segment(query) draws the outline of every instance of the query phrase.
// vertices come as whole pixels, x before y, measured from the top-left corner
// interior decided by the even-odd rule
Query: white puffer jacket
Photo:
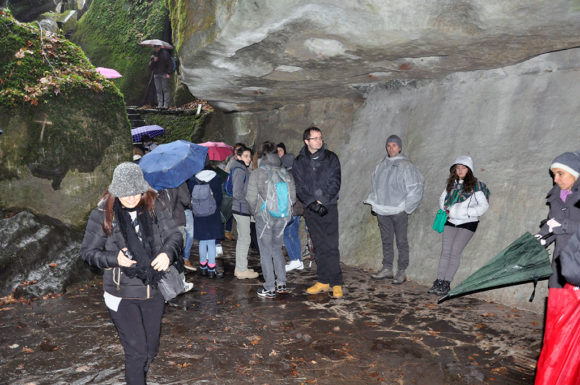
[[[484,193],[481,191],[477,191],[471,194],[469,198],[462,202],[456,203],[449,207],[448,221],[457,226],[465,223],[478,221],[480,216],[482,216],[488,209],[489,205]],[[445,189],[440,196],[439,204],[440,210],[445,210],[444,205],[445,199],[447,192]]]

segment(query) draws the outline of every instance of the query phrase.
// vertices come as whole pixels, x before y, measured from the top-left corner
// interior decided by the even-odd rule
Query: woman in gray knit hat
[[[158,352],[162,317],[164,310],[165,300],[156,286],[172,262],[181,262],[178,256],[183,246],[183,239],[170,214],[157,199],[157,194],[144,179],[139,165],[129,162],[119,164],[114,171],[112,182],[96,208],[90,214],[81,248],[81,256],[88,264],[104,270],[103,280],[104,300],[117,331],[125,353],[125,376],[127,384],[144,384],[149,365]]]

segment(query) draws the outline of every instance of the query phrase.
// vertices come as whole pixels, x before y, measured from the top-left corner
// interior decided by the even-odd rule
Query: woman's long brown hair
[[[109,237],[112,233],[112,223],[114,215],[113,207],[116,197],[107,190],[102,196],[100,200],[105,200],[104,206],[103,208],[105,213],[102,228],[105,234]],[[143,194],[140,202],[137,207],[142,207],[152,215],[154,211],[155,201],[157,197],[157,193],[153,190],[149,190]]]
[[[467,193],[471,193],[475,187],[476,179],[473,174],[470,168],[468,166],[467,170],[468,170],[463,183],[463,191]],[[454,165],[451,170],[450,175],[447,181],[446,192],[450,193],[455,183],[459,178],[456,172],[456,165]]]

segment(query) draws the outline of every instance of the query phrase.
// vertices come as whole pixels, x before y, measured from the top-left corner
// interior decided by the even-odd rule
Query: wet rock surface
[[[6,218],[0,219],[0,297],[13,293],[16,298],[23,297],[32,298],[41,297],[50,293],[59,293],[66,289],[68,285],[91,278],[93,275],[78,256],[83,235],[71,229],[57,220],[43,216],[37,216],[27,211],[22,211],[16,214],[9,213]]]
[[[508,307],[465,297],[436,305],[436,298],[426,293],[426,287],[410,282],[395,287],[387,281],[372,281],[364,270],[345,266],[345,298],[336,300],[325,294],[307,296],[304,289],[315,280],[315,265],[288,274],[288,285],[293,291],[269,301],[255,295],[262,281],[233,279],[234,243],[226,241],[224,245],[225,255],[218,260],[225,270],[224,279],[210,280],[193,273],[187,275],[196,287],[166,307],[159,354],[152,365],[148,378],[148,384],[494,384],[529,384],[533,382],[534,370],[542,339],[542,316]],[[99,279],[70,288],[66,294],[48,300],[0,305],[0,383],[23,384],[115,384],[123,382],[123,351],[102,299],[102,288]],[[259,268],[259,256],[251,255],[250,267]]]

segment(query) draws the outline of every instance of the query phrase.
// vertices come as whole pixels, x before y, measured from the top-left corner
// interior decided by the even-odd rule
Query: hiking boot
[[[278,294],[282,294],[289,293],[289,291],[286,286],[286,285],[281,284],[283,285],[278,285],[276,289],[276,293]]]
[[[226,239],[231,241],[232,239],[233,241],[233,238],[231,234],[231,232],[227,231],[225,231],[224,235]]]
[[[201,264],[200,262],[200,268],[199,268],[201,276],[207,276],[208,274],[208,268],[207,263],[205,264]]]
[[[235,277],[239,279],[251,279],[258,278],[259,274],[251,269],[241,272],[236,269],[234,273]]]
[[[325,284],[318,282],[317,282],[312,286],[310,287],[306,290],[308,294],[317,294],[323,292],[330,291],[330,286],[329,284]]]
[[[332,287],[332,297],[335,298],[341,298],[343,297],[343,293],[342,288],[340,285],[336,285]]]
[[[208,268],[208,278],[213,279],[217,277],[218,278],[222,278],[223,276],[223,272],[221,272],[216,266],[213,268]]]
[[[446,295],[450,290],[450,281],[442,281],[442,283],[439,289],[434,293],[441,296],[442,296]]]
[[[298,260],[292,260],[287,264],[285,266],[285,271],[288,272],[296,269],[298,270],[302,270],[304,269],[304,265],[302,261]]]
[[[433,284],[433,285],[428,291],[428,293],[432,294],[436,294],[437,292],[440,288],[443,283],[443,281],[439,279],[436,279]]]
[[[197,271],[197,268],[193,266],[189,260],[184,260],[184,265],[185,269],[189,270],[190,271]]]
[[[395,276],[392,282],[392,283],[397,285],[406,282],[407,278],[404,270],[399,270]]]
[[[223,254],[223,249],[221,244],[217,244],[216,247],[216,256],[224,255]]]
[[[266,298],[275,298],[276,294],[276,292],[272,290],[272,291],[266,289],[262,287],[263,288],[258,289],[257,294],[259,297]]]
[[[394,277],[392,270],[393,269],[384,268],[383,269],[376,273],[371,275],[371,278],[376,280],[385,279],[390,279]]]

